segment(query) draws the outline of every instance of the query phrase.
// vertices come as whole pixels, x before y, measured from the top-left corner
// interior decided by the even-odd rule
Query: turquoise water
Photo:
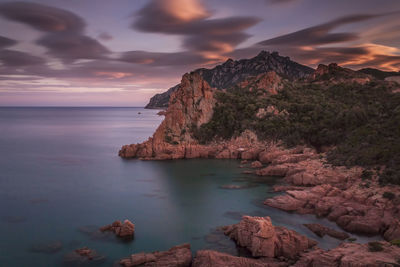
[[[156,115],[157,111],[138,108],[0,108],[0,266],[60,266],[63,262],[63,256],[77,248],[87,246],[106,256],[108,260],[101,266],[112,266],[114,262],[135,252],[161,250],[186,242],[190,242],[193,251],[205,248],[211,248],[236,254],[234,243],[214,230],[219,226],[236,223],[242,214],[265,216],[269,214],[275,223],[294,229],[319,241],[321,246],[327,248],[338,245],[339,241],[329,238],[318,238],[301,225],[316,221],[337,228],[332,223],[314,217],[286,213],[262,206],[262,200],[271,195],[271,187],[276,181],[270,178],[263,182],[255,181],[256,177],[244,174],[237,160],[199,160],[153,161],[125,160],[118,157],[117,153],[121,145],[144,141],[152,134],[163,118]],[[128,219],[135,223],[136,229],[135,239],[131,242],[122,242],[113,237],[96,234],[96,228],[117,220]],[[62,244],[62,248],[52,253],[39,253],[30,251],[33,246],[55,243]],[[245,189],[231,190],[220,188],[230,184],[248,185]]]

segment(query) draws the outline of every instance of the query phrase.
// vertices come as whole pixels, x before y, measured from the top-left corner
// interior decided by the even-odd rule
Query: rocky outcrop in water
[[[189,244],[185,244],[173,247],[167,251],[159,252],[158,251],[151,253],[138,253],[132,255],[128,258],[120,260],[120,264],[125,267],[143,266],[144,267],[190,267],[192,260],[192,255]]]
[[[121,221],[116,221],[109,225],[104,226],[100,228],[100,231],[103,232],[110,231],[115,233],[118,237],[126,239],[132,239],[134,236],[135,227],[133,223],[128,220],[126,220],[122,223]]]
[[[286,229],[287,228],[272,225],[271,219],[268,217],[257,217],[243,216],[242,220],[238,224],[226,227],[224,233],[234,240],[239,246],[247,248],[254,257],[264,257],[273,258],[282,257],[292,259],[297,258],[301,252],[303,252],[311,248],[318,243],[305,237],[294,231]]]

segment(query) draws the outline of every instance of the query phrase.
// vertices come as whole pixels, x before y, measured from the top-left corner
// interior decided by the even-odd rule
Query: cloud
[[[299,0],[266,0],[267,3],[272,4],[276,4],[274,5],[281,4],[285,4],[292,3],[297,1]]]
[[[45,63],[45,60],[39,57],[31,55],[27,53],[13,50],[3,49],[5,50],[0,50],[0,62],[4,65],[8,67],[20,67],[34,65],[40,65]]]
[[[48,34],[36,41],[36,43],[45,47],[48,49],[48,53],[56,57],[68,62],[78,59],[94,59],[103,58],[107,54],[111,52],[96,40],[87,36],[67,33],[58,33],[56,34]]]
[[[71,12],[66,10],[44,5],[28,2],[21,2],[17,1],[15,2],[9,2],[0,4],[0,15],[1,15],[10,20],[22,23],[40,31],[49,32],[72,32],[79,33],[84,29],[85,25],[83,19]]]
[[[331,31],[340,26],[352,23],[365,21],[382,16],[381,14],[376,15],[372,15],[358,14],[360,15],[355,15],[343,17],[315,26],[307,28],[294,32],[259,42],[259,45],[268,46],[274,45],[287,46],[298,46],[321,45],[344,42],[353,41],[359,38],[357,33],[331,33]]]
[[[48,49],[48,54],[67,62],[73,61],[77,59],[95,59],[105,57],[110,51],[96,40],[83,34],[86,25],[83,19],[77,15],[67,10],[39,4],[27,2],[9,2],[0,4],[0,15],[10,20],[23,23],[33,28],[46,33],[43,37],[36,41],[35,43],[43,46]]]
[[[18,42],[12,39],[6,38],[8,37],[0,36],[0,49],[15,45],[18,43]]]
[[[197,0],[152,0],[136,14],[136,18],[132,25],[134,29],[144,32],[159,33],[183,36],[183,47],[189,51],[200,54],[204,57],[210,59],[224,59],[223,54],[233,51],[236,46],[251,37],[243,31],[258,23],[260,20],[254,17],[245,17],[237,16],[215,19],[211,19],[212,13],[208,10]]]
[[[113,36],[106,32],[103,32],[101,33],[97,36],[99,40],[100,39],[104,41],[109,41],[113,39]]]
[[[159,52],[135,51],[129,51],[121,54],[119,60],[130,63],[150,65],[157,66],[173,66],[184,65],[189,66],[206,64],[208,60],[203,57],[203,56],[190,53],[190,52],[161,53]]]

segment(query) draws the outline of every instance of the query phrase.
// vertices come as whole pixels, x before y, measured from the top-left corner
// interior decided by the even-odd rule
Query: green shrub
[[[390,192],[384,192],[383,195],[384,198],[391,200],[393,200],[396,196],[394,193]]]
[[[372,172],[369,170],[363,170],[363,171],[361,176],[362,180],[368,180],[372,178],[373,172]]]
[[[396,246],[400,247],[400,239],[397,239],[390,241],[391,244]]]
[[[370,242],[368,243],[368,247],[370,252],[376,252],[383,251],[383,248],[381,243],[376,241],[372,242]]]
[[[235,87],[225,91],[220,91],[215,94],[217,101],[212,118],[208,123],[192,128],[192,135],[202,143],[207,143],[214,139],[229,139],[240,134],[247,129],[255,131],[260,139],[281,140],[289,147],[304,144],[312,146],[318,150],[326,146],[336,147],[328,153],[328,159],[331,164],[350,166],[359,165],[368,168],[379,166],[386,166],[384,170],[378,173],[380,184],[400,184],[400,143],[397,139],[400,135],[400,94],[393,94],[384,83],[371,83],[369,84],[336,84],[332,85],[310,84],[298,84],[286,85],[277,95],[269,96],[264,96],[257,93]],[[272,105],[279,111],[285,111],[277,115],[269,114],[262,118],[256,118],[258,108],[265,108]],[[363,179],[370,179],[373,173],[367,170],[363,175]]]

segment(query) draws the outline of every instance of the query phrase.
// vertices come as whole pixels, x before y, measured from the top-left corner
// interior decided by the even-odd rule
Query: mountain
[[[147,109],[163,109],[168,107],[168,104],[170,97],[171,94],[178,89],[179,85],[179,84],[168,89],[166,92],[157,94],[152,97],[151,98],[149,102],[145,107]]]
[[[359,72],[370,75],[380,80],[384,80],[389,77],[398,76],[400,76],[400,71],[398,72],[393,72],[383,71],[378,69],[370,68],[363,68],[365,69],[361,69],[357,72]]]
[[[282,77],[291,80],[301,79],[307,77],[313,73],[313,69],[290,60],[290,58],[281,56],[276,52],[270,53],[262,50],[258,55],[250,59],[235,60],[229,59],[226,62],[211,69],[207,69],[203,68],[195,70],[194,72],[200,74],[203,78],[212,87],[219,89],[228,89],[234,85],[245,80],[250,77],[265,73],[269,71],[273,71]],[[171,94],[176,91],[179,85],[176,85],[165,92],[152,97],[145,108],[164,108],[168,107],[168,102]]]

